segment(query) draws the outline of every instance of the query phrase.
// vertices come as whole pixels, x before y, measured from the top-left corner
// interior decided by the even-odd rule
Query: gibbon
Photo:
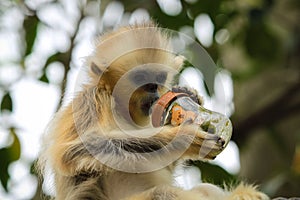
[[[173,53],[168,33],[160,30],[154,23],[150,22],[137,25],[122,27],[115,31],[101,36],[93,54],[87,58],[86,67],[89,79],[75,96],[70,104],[61,108],[50,123],[45,136],[42,150],[39,161],[39,166],[42,172],[46,166],[50,166],[54,174],[56,195],[55,199],[60,200],[199,200],[234,199],[255,199],[260,200],[269,199],[266,195],[258,191],[254,187],[241,184],[234,189],[225,190],[212,184],[204,183],[190,190],[186,190],[173,186],[174,181],[172,173],[176,165],[187,159],[209,160],[214,158],[224,147],[224,141],[213,134],[205,134],[196,128],[193,124],[187,123],[177,126],[168,125],[158,128],[152,127],[150,121],[151,105],[163,94],[168,90],[172,90],[172,80],[183,64],[184,58]],[[197,102],[201,104],[201,99],[195,92],[185,88],[174,87],[175,90],[187,93]],[[199,153],[200,148],[205,150]]]

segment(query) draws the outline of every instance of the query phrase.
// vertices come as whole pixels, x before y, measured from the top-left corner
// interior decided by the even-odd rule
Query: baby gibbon
[[[86,67],[89,78],[88,82],[83,85],[81,91],[77,93],[70,104],[61,108],[50,123],[44,141],[39,163],[42,172],[46,165],[52,168],[55,178],[55,187],[57,200],[157,200],[205,200],[228,199],[255,199],[259,200],[268,199],[266,195],[257,191],[254,187],[241,184],[233,190],[224,190],[214,185],[203,183],[191,190],[186,190],[173,186],[173,178],[172,173],[176,164],[185,159],[199,159],[206,160],[213,159],[224,147],[224,140],[213,134],[205,134],[192,124],[186,123],[179,126],[166,125],[159,128],[152,127],[150,123],[151,105],[165,92],[172,89],[172,80],[183,64],[183,57],[172,54],[172,47],[168,34],[161,30],[151,22],[138,25],[123,27],[110,33],[105,34],[100,38],[93,54],[87,58]],[[202,101],[195,92],[184,88],[175,89],[187,93],[198,103]],[[199,152],[200,147],[203,151]]]

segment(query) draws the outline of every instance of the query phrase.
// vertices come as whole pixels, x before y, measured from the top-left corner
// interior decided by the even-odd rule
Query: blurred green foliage
[[[20,142],[17,136],[14,128],[10,128],[9,130],[11,135],[13,136],[13,140],[12,144],[7,147],[0,149],[0,154],[1,162],[0,169],[1,173],[0,180],[2,185],[6,191],[8,191],[7,184],[10,176],[8,170],[9,164],[19,159],[21,154],[21,149]]]
[[[26,46],[25,51],[25,56],[29,55],[32,51],[33,46],[37,35],[37,30],[39,22],[40,22],[38,17],[35,15],[28,15],[30,16],[26,16],[23,22],[23,30],[24,28]]]
[[[294,160],[300,156],[295,149],[300,146],[300,126],[299,122],[300,114],[300,2],[296,0],[248,0],[244,1],[232,0],[200,0],[190,1],[180,0],[182,10],[176,15],[171,15],[163,11],[155,0],[119,0],[124,7],[124,12],[130,14],[140,8],[147,10],[151,18],[156,21],[163,27],[180,31],[182,27],[194,27],[196,17],[200,14],[208,14],[214,26],[213,36],[213,44],[205,48],[218,66],[231,72],[234,83],[234,94],[235,112],[232,118],[234,129],[233,140],[239,145],[241,160],[241,170],[239,174],[233,176],[220,167],[207,163],[195,163],[202,171],[202,179],[220,184],[238,179],[245,179],[253,183],[259,183],[264,191],[273,197],[278,196],[300,196],[299,164]],[[18,33],[22,39],[20,45],[20,60],[0,60],[0,67],[5,63],[17,63],[21,71],[26,71],[26,61],[36,49],[35,44],[40,32],[38,27],[42,24],[53,29],[58,29],[47,24],[38,13],[44,8],[55,4],[64,10],[68,9],[62,0],[42,1],[35,6],[29,1],[23,1],[1,0],[0,5],[0,19],[9,9],[16,9],[22,13],[22,27],[19,28]],[[85,1],[77,1],[78,16],[73,18],[75,30],[69,36],[70,45],[66,51],[62,52],[57,51],[43,59],[45,64],[41,68],[41,75],[37,79],[50,85],[46,70],[51,63],[60,62],[65,68],[63,80],[60,84],[61,92],[64,93],[68,74],[72,63],[72,54],[76,46],[76,38],[81,24],[85,19],[92,18],[99,19],[99,15],[90,14],[88,9],[98,1],[89,0]],[[0,149],[0,178],[2,186],[9,193],[7,185],[10,175],[8,171],[9,165],[20,158],[20,142],[18,138],[17,130],[15,125],[4,127],[13,139],[12,143]],[[13,100],[10,94],[10,90],[16,82],[7,84],[0,79],[1,109],[0,117],[13,112]],[[102,15],[111,1],[107,0],[102,0],[96,12]],[[229,39],[217,43],[216,37],[220,32],[226,30],[229,34]],[[36,193],[41,195],[40,183]],[[103,30],[98,29],[98,33],[110,27],[103,27]],[[33,199],[38,199],[40,195],[36,195]],[[21,78],[27,73],[22,73]],[[0,27],[3,31],[1,22]]]
[[[221,187],[234,185],[238,184],[238,180],[236,176],[227,172],[226,170],[221,167],[217,165],[206,162],[196,161],[192,161],[191,164],[198,167],[201,171],[201,178],[203,182],[209,182],[217,185]]]
[[[1,108],[0,106],[1,110],[2,111],[7,110],[11,112],[13,108],[12,98],[11,97],[9,93],[7,93],[2,97]]]

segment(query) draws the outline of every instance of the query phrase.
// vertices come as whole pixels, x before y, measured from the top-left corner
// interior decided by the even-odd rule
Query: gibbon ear
[[[95,74],[97,75],[101,75],[103,72],[93,61],[91,64],[91,71]]]

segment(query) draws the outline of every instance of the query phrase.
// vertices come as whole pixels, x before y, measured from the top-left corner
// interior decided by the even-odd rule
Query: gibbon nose
[[[156,93],[157,92],[157,88],[158,88],[157,84],[150,83],[145,85],[144,86],[145,91],[152,93]]]

